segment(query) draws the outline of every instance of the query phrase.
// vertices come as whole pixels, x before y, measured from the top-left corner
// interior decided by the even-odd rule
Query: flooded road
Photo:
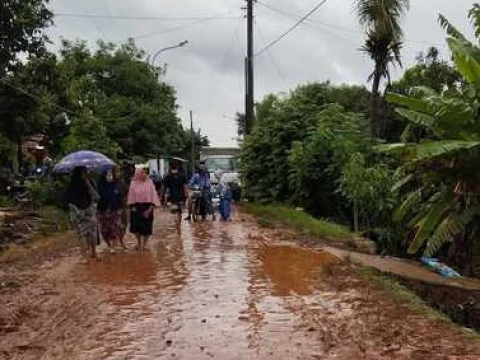
[[[434,320],[428,320],[407,310],[379,292],[338,264],[339,260],[328,253],[302,249],[290,244],[277,242],[255,226],[250,220],[237,219],[231,223],[209,222],[183,225],[182,235],[176,235],[173,220],[167,213],[157,215],[155,236],[150,241],[147,252],[139,253],[132,250],[115,254],[104,254],[101,262],[79,263],[67,259],[46,269],[42,281],[45,294],[38,293],[38,283],[25,291],[37,294],[36,321],[30,319],[0,340],[0,358],[66,359],[256,359],[480,359],[477,341],[467,341],[462,333]],[[450,335],[442,340],[438,335],[446,332]],[[131,237],[127,244],[133,245]]]

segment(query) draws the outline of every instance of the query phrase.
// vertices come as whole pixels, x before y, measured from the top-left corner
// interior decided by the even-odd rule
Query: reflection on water
[[[319,279],[321,266],[329,266],[333,260],[325,254],[302,250],[294,247],[260,244],[248,237],[249,228],[242,223],[207,222],[194,224],[183,224],[182,235],[177,235],[165,216],[157,219],[156,234],[150,245],[150,251],[145,253],[130,252],[107,256],[103,262],[78,267],[77,280],[107,288],[111,295],[109,302],[112,308],[104,322],[115,320],[122,324],[116,331],[106,334],[89,353],[99,358],[133,358],[210,359],[214,356],[219,359],[289,359],[293,357],[309,360],[307,352],[318,340],[302,329],[302,320],[292,303],[309,296],[315,296],[315,282]],[[309,345],[305,347],[292,347],[292,343]]]
[[[257,250],[258,257],[261,261],[262,267],[260,273],[267,275],[272,285],[271,292],[273,296],[285,296],[293,294],[302,295],[308,295],[312,294],[314,282],[318,280],[321,273],[321,268],[327,268],[337,261],[332,255],[324,252],[315,252],[291,246],[264,246]]]
[[[301,298],[315,294],[315,285],[321,275],[321,269],[329,267],[338,260],[327,253],[309,251],[289,245],[274,245],[257,242],[248,246],[248,262],[247,266],[249,270],[247,305],[242,318],[250,324],[248,338],[250,349],[254,350],[258,358],[264,358],[266,352],[273,358],[287,358],[291,355],[289,347],[293,338],[297,338],[302,326],[302,316],[300,312],[297,313],[294,303],[300,301],[300,306],[308,306]],[[303,342],[307,340],[315,343],[314,339],[308,339],[308,333],[306,338],[302,338]],[[301,356],[307,356],[303,352]]]

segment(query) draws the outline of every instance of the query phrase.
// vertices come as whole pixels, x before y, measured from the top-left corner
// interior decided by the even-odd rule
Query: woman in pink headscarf
[[[154,184],[148,177],[146,169],[137,169],[134,177],[130,185],[127,204],[130,208],[130,232],[136,236],[138,243],[138,250],[143,251],[147,242],[153,231],[154,209],[160,206],[160,202]]]

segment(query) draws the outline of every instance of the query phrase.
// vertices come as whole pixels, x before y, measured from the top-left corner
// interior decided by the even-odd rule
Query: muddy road
[[[232,223],[183,224],[182,235],[176,235],[171,215],[162,212],[157,215],[155,235],[144,254],[130,250],[113,254],[103,254],[100,262],[84,262],[75,251],[31,266],[5,266],[1,267],[0,358],[9,359],[266,359],[480,359],[480,347],[477,339],[468,336],[459,328],[418,313],[399,302],[389,293],[370,283],[327,253],[302,249],[279,239],[274,231],[261,230],[251,220],[239,214]],[[134,243],[128,238],[129,248]]]

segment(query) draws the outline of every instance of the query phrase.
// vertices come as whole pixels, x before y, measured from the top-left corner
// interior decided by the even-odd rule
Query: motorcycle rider
[[[210,175],[206,168],[205,161],[201,161],[195,173],[190,180],[189,183],[190,188],[197,186],[204,190],[209,190],[210,186]],[[188,216],[184,220],[190,221],[192,217],[192,210],[193,203],[191,197],[188,206]]]

